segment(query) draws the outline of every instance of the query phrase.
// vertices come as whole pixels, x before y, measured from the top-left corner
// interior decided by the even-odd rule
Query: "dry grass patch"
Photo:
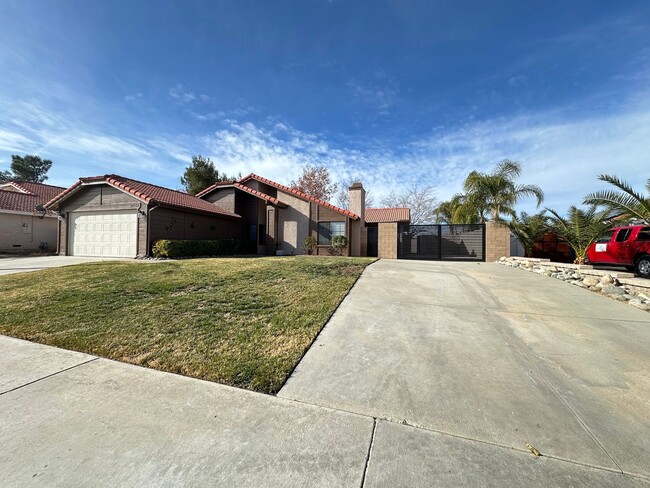
[[[0,334],[8,335],[162,370],[268,393],[276,393],[306,349],[363,270],[373,260],[365,258],[223,258],[154,263],[118,262],[101,262],[0,277]]]

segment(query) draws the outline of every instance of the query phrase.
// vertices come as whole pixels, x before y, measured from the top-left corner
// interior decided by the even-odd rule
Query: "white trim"
[[[10,214],[25,215],[33,216],[37,217],[41,217],[42,214],[38,213],[39,212],[34,212],[16,211],[4,209],[0,209],[0,213]],[[59,216],[55,215],[47,215],[47,214],[43,216],[49,218],[56,218]]]
[[[34,195],[34,194],[23,188],[22,188],[13,182],[10,182],[6,183],[0,184],[0,189],[10,186],[16,189],[19,193],[24,194],[30,195]],[[11,191],[9,190],[4,190],[7,191]]]
[[[61,205],[61,202],[63,202],[76,193],[81,189],[87,186],[103,185],[107,185],[112,187],[131,197],[136,200],[148,205],[147,201],[113,184],[112,184],[105,180],[96,182],[91,182],[87,183],[80,180],[81,184],[73,190],[69,192],[60,199],[56,201],[53,205]]]

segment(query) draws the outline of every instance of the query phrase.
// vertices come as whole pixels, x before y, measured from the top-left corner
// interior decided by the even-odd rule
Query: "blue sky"
[[[254,172],[288,184],[304,164],[327,164],[336,179],[360,178],[377,197],[415,182],[432,185],[442,200],[459,191],[464,177],[472,168],[487,171],[503,158],[519,160],[524,164],[523,182],[540,184],[547,194],[546,205],[562,210],[603,185],[595,179],[598,173],[615,173],[641,189],[650,174],[650,2],[579,1],[508,2],[345,0],[245,1],[1,1],[0,12],[0,170],[8,168],[11,154],[34,153],[54,160],[49,182],[68,186],[80,176],[115,173],[175,188],[180,187],[179,178],[194,153],[210,156],[225,173]],[[532,203],[522,203],[521,209],[532,210]]]

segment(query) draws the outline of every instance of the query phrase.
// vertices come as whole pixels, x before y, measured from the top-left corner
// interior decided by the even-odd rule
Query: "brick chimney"
[[[349,210],[360,216],[360,220],[362,224],[365,224],[365,198],[366,192],[361,182],[354,182],[349,188]]]

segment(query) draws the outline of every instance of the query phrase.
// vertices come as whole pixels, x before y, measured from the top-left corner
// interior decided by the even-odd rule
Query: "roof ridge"
[[[189,196],[196,197],[196,195],[192,195],[184,191],[174,189],[159,185],[123,176],[115,174],[108,175],[103,175],[107,178],[119,179],[150,186],[159,188],[165,190],[175,192],[180,194]]]
[[[38,185],[42,186],[46,186],[54,188],[63,188],[65,189],[67,187],[63,187],[56,185],[52,185],[47,183],[28,181],[30,180],[5,180],[7,181],[0,182],[0,184],[11,183],[18,184],[25,183]]]
[[[0,183],[1,184],[5,184],[10,185],[17,189],[25,194],[33,195],[37,195],[22,186],[16,181],[11,180],[13,181],[8,181]]]

